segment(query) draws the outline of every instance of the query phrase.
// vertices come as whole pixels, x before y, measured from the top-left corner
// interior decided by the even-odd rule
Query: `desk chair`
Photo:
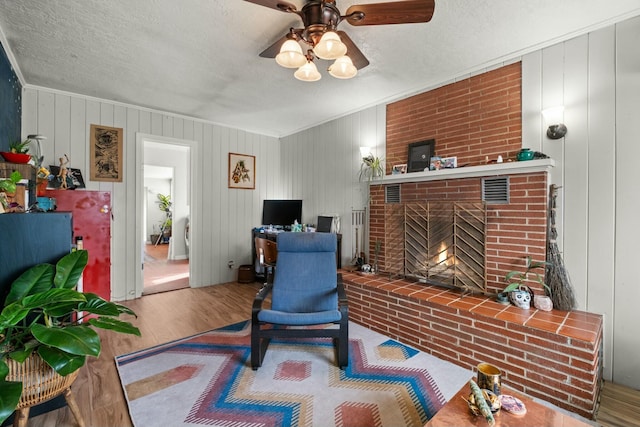
[[[256,237],[255,240],[255,247],[260,266],[264,268],[266,273],[265,283],[273,283],[273,274],[277,258],[278,251],[276,242],[264,238]]]

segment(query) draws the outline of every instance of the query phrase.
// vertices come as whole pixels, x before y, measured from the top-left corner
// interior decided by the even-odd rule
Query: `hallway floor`
[[[143,295],[147,295],[162,292],[170,291],[189,287],[189,260],[167,260],[169,244],[159,244],[155,246],[152,244],[145,244],[144,267],[144,284]]]

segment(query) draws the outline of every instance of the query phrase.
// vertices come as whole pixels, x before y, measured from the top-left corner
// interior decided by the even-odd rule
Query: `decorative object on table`
[[[502,293],[507,293],[512,303],[520,308],[529,308],[534,295],[530,288],[526,284],[530,276],[533,276],[533,280],[539,284],[544,288],[546,294],[551,294],[551,288],[545,284],[540,274],[532,270],[543,268],[549,264],[545,261],[534,261],[530,255],[525,258],[525,271],[516,270],[508,272],[505,277],[505,281],[509,283],[503,290]]]
[[[495,425],[495,420],[491,411],[491,408],[488,403],[483,392],[472,378],[469,383],[473,397],[473,404],[478,408],[479,412],[487,421],[489,426],[492,427]],[[470,401],[468,401],[469,406],[473,413],[473,408]]]
[[[556,185],[552,184],[549,192],[548,213],[547,224],[548,222],[547,239],[547,261],[545,275],[546,283],[550,290],[550,296],[556,309],[569,311],[575,309],[577,303],[574,291],[569,274],[565,266],[556,241],[557,235],[555,224],[556,200],[558,188]]]
[[[80,169],[72,168],[67,167],[66,180],[66,189],[81,189],[85,188],[85,183]],[[47,188],[54,189],[64,189],[61,185],[62,181],[60,178],[60,166],[50,165],[49,168],[50,173]]]
[[[94,181],[122,182],[123,178],[123,129],[92,124],[90,128],[90,179]]]
[[[255,189],[255,156],[243,154],[233,153],[229,152],[228,180],[228,188],[241,189]]]
[[[139,330],[130,323],[117,318],[123,314],[136,315],[133,311],[122,305],[107,301],[94,294],[78,292],[75,288],[88,261],[87,250],[79,250],[68,254],[59,259],[55,265],[44,263],[29,268],[12,283],[0,314],[0,336],[4,337],[0,343],[0,424],[18,407],[23,390],[23,382],[6,380],[13,375],[9,370],[10,359],[22,365],[29,356],[36,354],[63,377],[72,374],[85,364],[87,356],[99,357],[101,350],[100,337],[93,327],[140,336]]]
[[[495,366],[488,363],[481,362],[477,366],[477,382],[478,386],[482,389],[486,389],[492,391],[494,394],[499,395],[501,394],[501,371]]]
[[[430,160],[435,154],[435,138],[423,141],[416,142],[408,144],[408,158],[407,162],[408,166],[408,172],[426,171],[430,164]]]
[[[399,174],[403,174],[407,173],[407,164],[400,164],[398,165],[394,165],[392,168],[392,174],[394,175]]]
[[[370,153],[362,157],[362,161],[359,173],[359,181],[372,181],[381,178],[385,175],[385,171],[382,159],[377,157]]]
[[[501,405],[501,408],[510,413],[516,416],[521,416],[526,414],[527,410],[525,404],[519,399],[513,396],[509,395],[500,395],[499,397]]]
[[[498,412],[501,408],[501,404],[499,396],[487,389],[481,389],[484,400],[488,406],[492,414]],[[476,398],[475,393],[471,392],[466,400],[469,408],[475,417],[481,415],[481,411],[476,402]]]

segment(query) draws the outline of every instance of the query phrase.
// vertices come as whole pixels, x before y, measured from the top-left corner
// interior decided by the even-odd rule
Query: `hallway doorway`
[[[137,134],[138,156],[136,162],[140,173],[136,193],[139,216],[137,222],[138,229],[137,238],[141,256],[139,273],[136,282],[136,294],[140,296],[186,288],[191,286],[192,255],[189,235],[194,224],[190,220],[191,216],[193,187],[194,142],[150,135]]]

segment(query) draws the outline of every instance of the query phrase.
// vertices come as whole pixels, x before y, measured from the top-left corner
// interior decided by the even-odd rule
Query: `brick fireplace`
[[[478,201],[482,199],[482,178],[498,176],[508,177],[508,202],[486,204],[485,268],[487,294],[505,288],[504,276],[511,270],[524,270],[524,259],[527,255],[538,261],[546,259],[547,209],[549,189],[548,175],[555,162],[551,159],[515,162],[515,156],[521,148],[521,63],[516,63],[387,105],[386,177],[369,185],[369,262],[374,259],[374,249],[379,241],[378,266],[384,272],[397,248],[386,248],[387,228],[385,189],[390,186],[399,186],[400,201],[413,203]],[[345,272],[344,276],[352,320],[425,351],[472,370],[479,362],[493,363],[503,370],[505,383],[515,389],[591,418],[595,417],[602,381],[602,316],[581,312],[525,310],[499,304],[489,297],[479,294],[471,295],[387,274],[368,276]],[[454,169],[390,175],[392,165],[406,163],[409,143],[435,138],[435,154],[442,157],[456,156],[460,167]],[[529,283],[536,294],[545,292],[538,284]],[[498,156],[502,156],[504,163],[494,163]]]

